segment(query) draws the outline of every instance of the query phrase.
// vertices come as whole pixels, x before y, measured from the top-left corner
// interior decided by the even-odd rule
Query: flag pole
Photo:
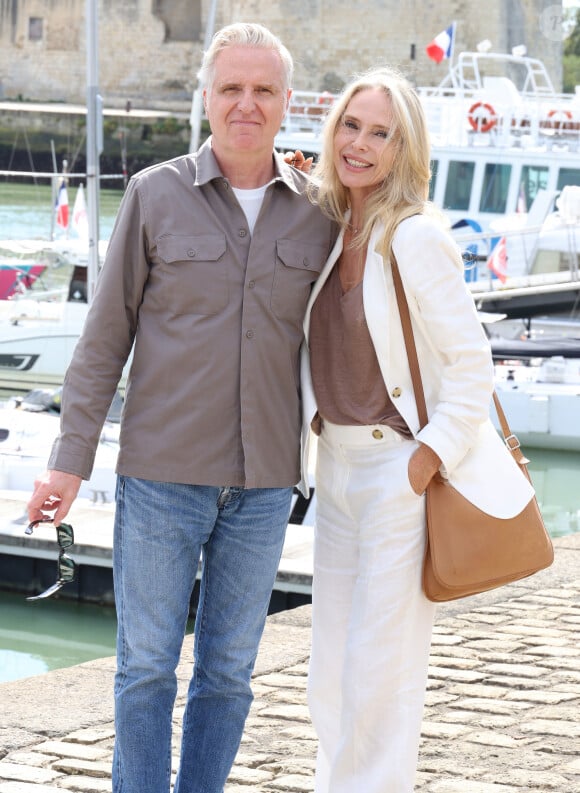
[[[455,51],[455,47],[456,29],[457,22],[453,20],[452,24],[451,47],[449,58],[449,68],[452,68],[453,59]]]
[[[449,57],[448,71],[451,84],[454,88],[457,88],[458,84],[457,78],[455,72],[455,67],[453,62],[455,51],[456,29],[457,23],[454,19],[451,26],[452,30],[451,35],[451,45]]]
[[[103,148],[102,117],[102,99],[98,92],[98,15],[97,0],[86,0],[86,34],[87,56],[87,130],[86,143],[87,213],[89,236],[87,279],[87,301],[91,303],[99,270],[99,255],[98,251],[99,235],[99,189],[100,185],[99,158]]]
[[[189,151],[191,153],[197,151],[199,145],[201,130],[201,122],[203,111],[203,82],[198,77],[198,82],[193,94],[190,118],[191,133]],[[206,26],[204,42],[204,53],[209,48],[214,32],[217,2],[217,0],[211,0]]]

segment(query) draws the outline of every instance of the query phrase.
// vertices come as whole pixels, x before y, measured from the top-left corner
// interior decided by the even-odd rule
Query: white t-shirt
[[[248,189],[232,188],[246,216],[251,233],[253,233],[254,228],[268,184],[254,189]]]

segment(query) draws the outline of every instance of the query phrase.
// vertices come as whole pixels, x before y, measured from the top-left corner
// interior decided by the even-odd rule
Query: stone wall
[[[397,65],[417,84],[437,84],[447,72],[447,61],[437,66],[425,56],[425,45],[453,21],[457,21],[456,52],[474,48],[481,39],[489,39],[497,52],[508,52],[515,44],[526,44],[529,54],[544,59],[558,90],[561,84],[562,41],[543,32],[540,14],[547,4],[542,0],[487,0],[483,16],[478,0],[407,0],[406,4],[393,0],[268,0],[224,0],[217,5],[216,27],[239,20],[261,21],[281,37],[296,58],[296,88],[339,90],[352,75],[382,61]],[[121,106],[130,98],[134,106],[160,107],[189,103],[201,57],[210,0],[99,0],[99,85],[106,104]],[[85,102],[85,0],[0,0],[0,98],[50,101]]]
[[[201,57],[201,8],[199,3],[184,3],[177,0],[99,0],[99,86],[106,103],[120,104],[129,99],[135,104],[189,100],[195,81],[195,64]],[[9,99],[21,97],[27,100],[85,102],[86,60],[85,0],[0,0],[0,98]],[[42,36],[38,41],[30,38],[31,20],[42,20]],[[191,13],[184,18],[184,6],[189,7]]]

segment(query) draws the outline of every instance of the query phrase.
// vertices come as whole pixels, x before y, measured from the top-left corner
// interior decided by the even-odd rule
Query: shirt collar
[[[211,136],[200,147],[196,156],[196,169],[194,181],[194,186],[201,186],[206,184],[217,178],[223,179],[224,177],[214,156],[211,146]]]
[[[194,186],[202,186],[217,178],[221,179],[225,178],[220,169],[211,147],[211,136],[200,147],[196,156],[196,171],[194,181]],[[274,162],[274,176],[271,182],[280,182],[297,194],[303,193],[303,175],[284,162],[283,155],[274,150],[273,154]]]

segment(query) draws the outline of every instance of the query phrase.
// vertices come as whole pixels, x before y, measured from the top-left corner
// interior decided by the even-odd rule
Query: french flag
[[[72,227],[80,239],[84,240],[88,240],[89,235],[87,211],[83,184],[80,184],[78,188],[73,208],[72,219]]]
[[[69,215],[69,207],[66,183],[63,178],[60,183],[55,206],[56,214],[56,221],[57,225],[64,229],[68,229]]]
[[[455,32],[455,23],[452,23],[449,27],[437,35],[430,44],[427,45],[426,50],[427,55],[438,64],[445,59],[449,59],[452,57]]]
[[[507,250],[506,239],[505,237],[501,237],[494,247],[487,261],[487,268],[503,283],[505,283],[507,279]]]

